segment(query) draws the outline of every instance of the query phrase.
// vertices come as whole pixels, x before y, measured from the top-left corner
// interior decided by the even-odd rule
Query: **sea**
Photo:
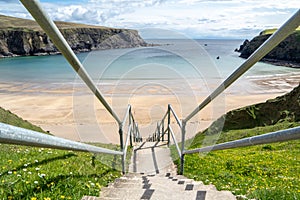
[[[147,40],[148,43],[153,45],[146,47],[123,49],[116,49],[100,50],[76,54],[90,76],[104,95],[130,95],[137,93],[140,95],[172,95],[207,94],[212,91],[246,60],[239,57],[239,53],[234,51],[243,43],[243,40],[205,39],[162,39],[160,40]],[[62,87],[80,87],[84,84],[62,55],[52,55],[50,56],[39,56],[6,58],[0,59],[0,83],[16,84],[17,85],[27,84],[27,88],[38,88],[38,90],[47,90],[58,89]],[[257,92],[258,89],[253,80],[262,80],[270,77],[295,75],[300,73],[299,69],[296,69],[259,62],[241,77],[239,82],[233,85],[229,92],[236,93],[246,93]],[[3,92],[9,92],[4,89],[0,89]]]
[[[179,117],[186,117],[232,73],[245,61],[234,50],[242,44],[244,40],[228,40],[204,39],[198,40],[176,39],[147,40],[148,43],[153,45],[146,47],[122,49],[109,49],[76,54],[86,71],[97,86],[102,94],[119,117],[125,115],[128,104],[132,105],[133,112],[142,134],[148,134],[155,130],[157,121],[163,116],[167,108],[167,104],[171,104]],[[68,119],[69,111],[64,118],[57,118],[61,121],[44,125],[42,119],[37,123],[43,127],[58,135],[64,132],[62,136],[71,139],[80,139],[80,141],[95,141],[111,143],[118,143],[118,135],[105,133],[117,133],[118,125],[109,121],[110,117],[105,115],[104,108],[98,109],[99,102],[95,101],[93,94],[85,85],[62,55],[18,57],[0,59],[0,96],[9,97],[16,100],[29,97],[44,99],[53,98],[57,100],[54,104],[59,114],[61,109],[63,115],[70,105],[62,105],[59,100],[63,100],[63,96],[72,97],[73,118],[70,126]],[[295,83],[299,84],[300,70],[296,69],[268,64],[260,62],[256,64],[237,81],[230,86],[221,97],[216,99],[187,124],[187,138],[193,137],[194,133],[204,129],[214,120],[226,112],[227,106],[227,95],[236,95],[244,99],[250,97],[246,95],[282,94],[292,89]],[[28,108],[33,109],[38,109],[40,113],[45,113],[48,119],[55,117],[47,115],[48,108],[53,102],[49,101],[42,105]],[[76,123],[76,132],[61,128],[60,122],[69,127]],[[180,139],[180,130],[174,125],[175,136]],[[14,110],[21,111],[23,107]]]

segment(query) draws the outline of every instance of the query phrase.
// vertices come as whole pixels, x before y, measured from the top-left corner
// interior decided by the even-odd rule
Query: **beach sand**
[[[118,125],[110,115],[92,94],[88,92],[81,93],[68,86],[59,86],[52,89],[34,86],[30,84],[20,84],[0,83],[0,106],[37,125],[57,136],[78,141],[89,142],[114,143],[119,143]],[[187,125],[187,138],[190,138],[199,131],[208,127],[213,120],[230,110],[265,101],[276,97],[286,93],[299,84],[299,75],[295,76],[270,77],[264,80],[256,79],[247,80],[252,84],[251,91],[246,91],[238,84],[227,90],[224,96],[218,99],[189,121]],[[171,104],[180,118],[186,117],[208,94],[203,94],[196,97],[186,96],[177,96],[158,94],[154,92],[147,94],[123,96],[104,94],[107,100],[122,120],[128,104],[131,104],[133,113],[141,131],[142,137],[147,137],[154,132],[157,121],[161,119],[167,110],[167,105]],[[172,117],[172,124],[176,133],[176,137],[180,138],[179,130],[176,125],[175,119]]]

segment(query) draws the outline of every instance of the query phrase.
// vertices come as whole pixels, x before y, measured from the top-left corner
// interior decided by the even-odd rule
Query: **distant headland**
[[[298,28],[295,32],[290,35],[268,54],[262,59],[262,61],[270,63],[277,65],[298,68],[300,68],[300,28]],[[273,34],[276,30],[277,29],[269,29],[262,31],[258,36],[254,37],[251,41],[247,40],[246,39],[242,45],[241,45],[239,49],[236,49],[236,51],[241,52],[240,57],[244,58],[248,58],[255,50]]]
[[[0,15],[0,57],[27,56],[60,54],[60,53],[45,33],[35,21],[31,20],[12,17],[8,16]],[[101,26],[97,26],[74,23],[56,21],[55,24],[56,24],[64,36],[71,47],[76,52],[83,52],[102,49],[127,48],[149,46],[140,36],[136,30],[111,28]]]

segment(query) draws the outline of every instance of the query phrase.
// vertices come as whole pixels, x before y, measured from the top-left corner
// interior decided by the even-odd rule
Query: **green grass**
[[[106,155],[99,155],[93,160],[93,154],[87,153],[80,153],[69,151],[57,150],[0,144],[0,157],[1,161],[0,168],[0,199],[81,199],[83,195],[99,196],[100,189],[121,175],[120,171],[116,170],[121,168],[120,156]],[[114,149],[118,148],[117,146],[109,145],[105,146]]]
[[[117,178],[121,176],[121,157],[116,155],[100,154],[93,156],[95,154],[78,152],[21,146],[16,145],[0,144],[0,199],[25,199],[32,200],[39,199],[43,200],[56,199],[81,199],[84,195],[99,196],[101,188],[106,186]],[[21,118],[7,110],[0,108],[0,122],[41,132],[45,132],[40,128]],[[95,145],[110,149],[119,150],[119,146],[110,144],[93,144]],[[128,148],[127,159],[127,165],[131,156],[131,148]]]
[[[294,199],[300,199],[300,140],[256,146],[228,150],[216,151],[205,154],[185,155],[185,168],[184,175],[190,178],[203,181],[206,184],[212,183],[216,186],[218,190],[227,190],[231,191],[236,195],[245,195],[250,198],[269,200]],[[299,123],[294,122],[292,123],[284,122],[272,126],[258,127],[250,129],[226,131],[221,133],[217,142],[220,143],[232,140],[251,136],[292,127],[299,126]],[[202,147],[202,142],[208,139],[199,133],[191,143],[191,148]],[[172,154],[175,155],[175,148],[172,146]],[[174,163],[179,164],[178,158]]]
[[[45,133],[40,127],[36,126],[12,113],[11,112],[0,107],[0,122],[24,128],[40,132],[44,132]]]
[[[271,28],[273,29],[267,29],[261,32],[260,35],[265,35],[272,34],[279,29],[275,28]],[[299,26],[296,30],[297,32],[300,31],[300,27]]]
[[[20,18],[12,17],[10,16],[0,15],[0,29],[10,29],[17,30],[21,28],[23,29],[23,28],[31,30],[40,31],[42,30],[40,26],[33,20],[24,19]],[[108,29],[114,29],[102,26],[98,26],[82,24],[69,22],[56,21],[55,23],[60,29],[71,28],[89,28]]]

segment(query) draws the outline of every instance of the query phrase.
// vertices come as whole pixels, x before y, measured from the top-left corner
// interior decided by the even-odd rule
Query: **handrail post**
[[[119,124],[119,128],[120,144],[120,148],[123,153],[121,162],[122,162],[122,173],[125,174],[125,161],[126,159],[124,157],[124,152],[123,152],[124,150],[123,135],[123,131],[122,127],[123,127],[122,123]]]
[[[163,119],[161,123],[162,128],[161,126],[162,136],[162,142],[164,142],[164,134],[165,136],[164,127],[165,119]]]
[[[170,117],[171,117],[170,114],[170,104],[168,104],[168,112],[167,110],[168,114],[168,148],[170,145],[170,127],[169,129],[170,125],[170,120],[171,122]]]
[[[129,126],[132,124],[134,124],[132,119],[131,106],[129,109]],[[128,134],[130,134],[130,145],[132,148],[133,144],[132,139],[133,128],[131,128]]]
[[[157,140],[159,143],[160,139],[160,126],[158,121],[157,123]]]
[[[138,141],[136,142],[141,142],[141,138],[142,139],[140,134],[138,125],[136,122],[136,126],[137,138]]]
[[[181,166],[180,165],[180,170],[179,174],[182,175],[183,175],[184,169],[184,158],[185,142],[186,126],[186,121],[182,120],[181,135],[182,133],[181,149],[181,156],[180,160],[181,159],[180,164]]]

